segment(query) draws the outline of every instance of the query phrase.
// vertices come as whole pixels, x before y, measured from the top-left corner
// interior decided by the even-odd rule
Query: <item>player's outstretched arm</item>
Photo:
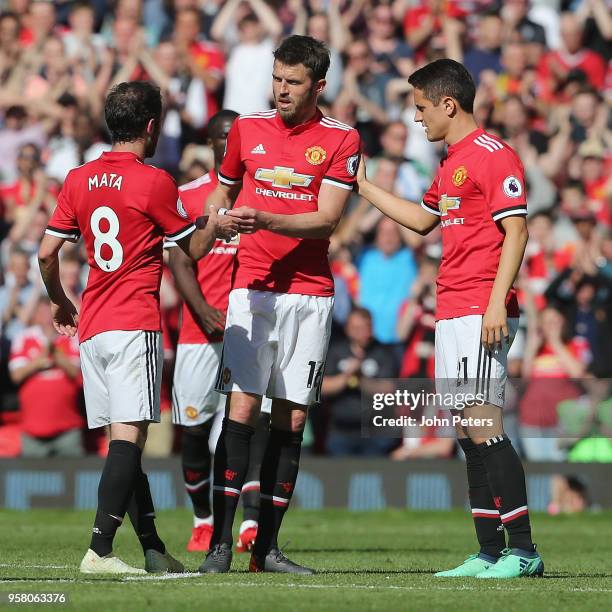
[[[169,253],[169,266],[174,276],[178,291],[188,305],[192,313],[195,313],[206,332],[211,334],[215,332],[223,331],[225,322],[225,316],[223,312],[210,306],[203,296],[201,287],[197,279],[196,268],[192,259],[185,254],[180,248],[173,247],[168,249]]]
[[[491,351],[497,346],[501,347],[502,337],[507,343],[509,339],[509,333],[507,325],[506,299],[520,268],[528,238],[526,220],[525,216],[509,216],[499,221],[503,228],[505,233],[498,269],[482,324],[482,343]]]
[[[360,195],[369,201],[384,214],[401,225],[422,235],[428,234],[438,223],[439,219],[435,214],[427,212],[420,204],[400,198],[390,193],[368,181],[365,172],[365,161],[361,158],[357,175],[357,181]]]
[[[214,190],[210,194],[207,199],[205,205],[204,210],[208,211],[211,206],[217,211],[223,208],[230,209],[232,208],[242,187],[242,182],[231,185],[227,185],[222,183],[218,183]]]
[[[318,202],[318,210],[314,212],[295,214],[279,214],[243,207],[233,210],[227,213],[240,221],[240,231],[244,234],[263,229],[287,236],[299,238],[324,239],[329,238],[335,229],[341,217],[351,192],[325,183],[320,187]]]
[[[59,252],[64,242],[63,238],[45,234],[40,244],[38,257],[41,276],[52,304],[53,322],[56,331],[63,335],[72,336],[76,335],[79,315],[76,308],[66,295],[60,281],[59,264]]]
[[[240,230],[240,225],[238,220],[228,215],[218,215],[214,207],[211,204],[208,216],[200,217],[196,223],[197,229],[179,240],[176,240],[176,244],[192,259],[197,261],[206,255],[211,249],[214,243],[217,238],[229,240],[235,236]]]

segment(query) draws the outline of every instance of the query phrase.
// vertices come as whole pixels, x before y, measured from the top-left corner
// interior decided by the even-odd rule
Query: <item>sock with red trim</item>
[[[287,509],[294,490],[298,472],[303,433],[279,430],[271,427],[268,442],[262,463],[259,526],[256,541],[254,547],[254,554],[259,557],[265,556],[273,548],[278,548],[278,535],[284,515]]]
[[[192,427],[183,427],[181,457],[185,488],[191,500],[195,517],[202,519],[208,518],[211,514],[210,499],[210,473],[212,460],[209,448],[209,438],[213,420],[212,418],[204,424]]]
[[[248,472],[242,490],[242,501],[244,510],[243,521],[251,521],[258,522],[259,517],[260,499],[260,478],[262,462],[269,436],[270,414],[265,413],[261,413],[256,426],[254,435],[251,440]]]
[[[470,505],[477,538],[480,545],[480,554],[496,558],[501,557],[501,552],[506,546],[504,529],[500,519],[499,512],[495,506],[490,490],[485,467],[476,444],[468,438],[458,439],[458,442],[465,454]]]
[[[530,551],[534,549],[531,537],[531,531],[527,503],[527,497],[524,470],[521,461],[510,440],[506,435],[498,435],[477,446],[487,473],[488,482],[495,506],[499,511],[501,520],[508,534],[508,547]]]
[[[214,458],[213,512],[214,520],[214,531],[211,540],[211,548],[217,544],[225,543],[231,546],[233,542],[232,533],[232,527],[241,491],[248,470],[250,443],[255,429],[251,426],[234,421],[226,417],[224,419]]]

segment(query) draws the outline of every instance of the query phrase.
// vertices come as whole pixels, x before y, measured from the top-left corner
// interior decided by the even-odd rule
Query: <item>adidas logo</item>
[[[251,150],[251,153],[254,154],[266,154],[266,151],[263,145],[264,144],[259,144]]]

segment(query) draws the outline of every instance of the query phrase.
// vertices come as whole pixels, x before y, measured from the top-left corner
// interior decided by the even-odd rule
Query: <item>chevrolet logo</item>
[[[277,166],[275,166],[273,170],[261,168],[257,169],[254,179],[272,183],[272,187],[279,187],[292,189],[295,186],[308,187],[315,176],[296,173],[293,168]]]
[[[450,197],[446,195],[448,194],[443,194],[440,199],[438,205],[439,210],[442,216],[447,215],[449,210],[457,209],[460,207],[461,197]]]

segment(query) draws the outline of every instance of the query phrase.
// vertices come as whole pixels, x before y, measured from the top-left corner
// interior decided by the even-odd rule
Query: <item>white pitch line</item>
[[[34,564],[10,563],[12,564],[0,564],[0,568],[13,568],[13,567],[25,569],[72,569],[72,566],[64,565]]]
[[[483,591],[482,587],[463,585],[454,587],[438,585],[417,586],[403,585],[368,585],[346,584],[307,584],[290,583],[282,584],[282,588],[311,589],[328,589],[399,590],[417,591],[422,590],[457,591],[461,590],[472,591]],[[154,576],[131,576],[124,578],[122,582],[133,581],[143,581],[168,580],[198,577],[203,575],[196,573],[187,573],[183,574],[169,574]],[[269,585],[269,583],[251,581],[247,582],[215,582],[209,581],[207,587],[260,587]],[[604,589],[575,587],[564,591],[573,592],[612,593],[612,589]],[[532,589],[517,587],[513,587],[509,585],[500,586],[486,585],[493,588],[483,590],[517,591],[533,592]]]

